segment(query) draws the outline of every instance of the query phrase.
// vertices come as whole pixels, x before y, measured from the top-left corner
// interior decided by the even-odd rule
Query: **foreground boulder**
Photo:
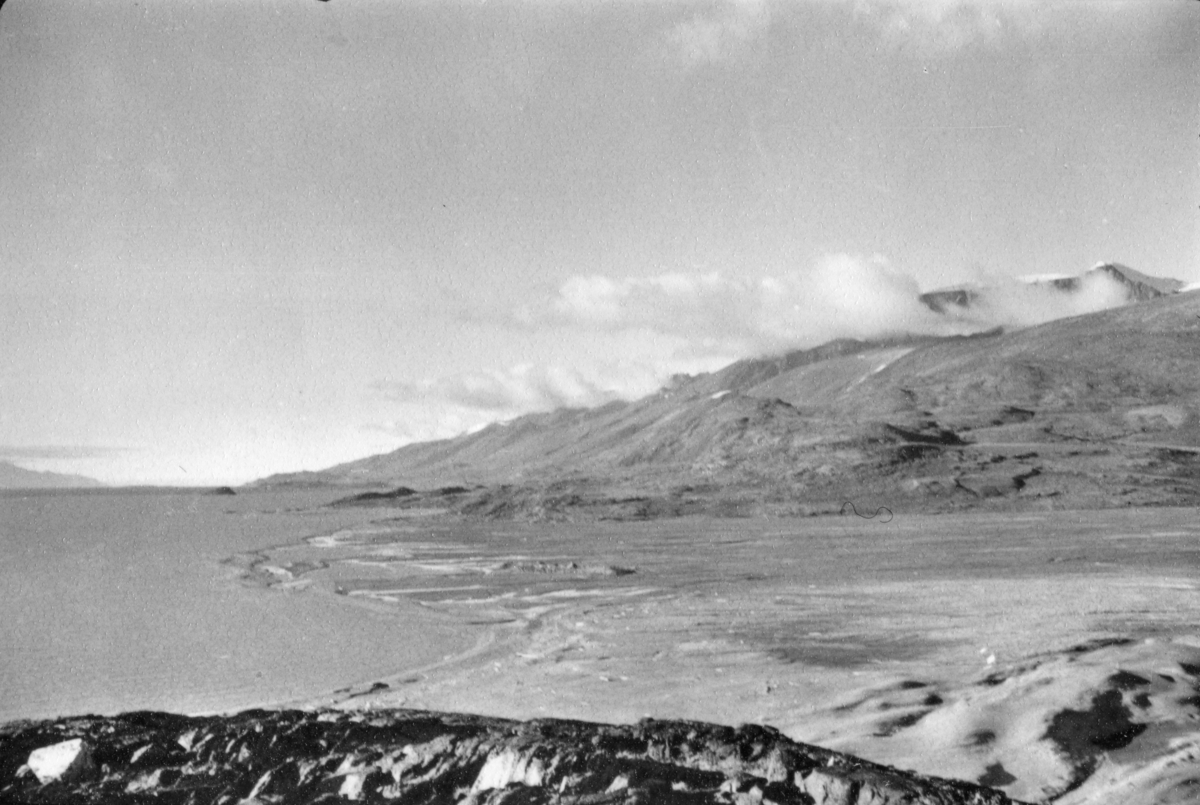
[[[991,788],[904,772],[791,740],[772,728],[752,725],[734,728],[702,723],[646,720],[634,725],[615,726],[562,720],[517,721],[419,711],[251,711],[227,716],[193,717],[154,712],[138,712],[109,717],[90,716],[0,725],[0,801],[15,803],[303,803],[366,802],[512,804],[775,803],[782,805],[1006,805],[1014,801]],[[92,775],[50,778],[32,772],[32,755],[77,740],[98,767]]]
[[[83,739],[76,738],[40,748],[30,753],[26,766],[41,784],[57,781],[66,783],[83,781],[93,778],[96,770],[90,747]]]

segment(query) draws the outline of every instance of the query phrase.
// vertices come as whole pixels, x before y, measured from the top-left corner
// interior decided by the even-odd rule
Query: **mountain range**
[[[1182,283],[1150,277],[1111,263],[1093,268],[1126,288],[1129,304],[1014,331],[997,328],[961,337],[905,336],[873,341],[841,340],[777,356],[742,360],[713,373],[675,377],[665,388],[636,401],[532,414],[451,439],[407,445],[398,450],[315,472],[272,476],[258,485],[311,485],[371,488],[347,503],[417,508],[502,519],[638,519],[695,514],[726,516],[792,516],[839,512],[926,511],[1200,504],[1200,292],[1177,293]],[[1086,274],[1074,284],[1054,278],[1054,288],[1069,295],[1088,279]],[[955,299],[932,297],[928,306],[961,306]]]

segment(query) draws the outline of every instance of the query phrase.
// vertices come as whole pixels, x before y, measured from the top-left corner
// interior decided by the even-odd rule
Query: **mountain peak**
[[[1185,285],[1182,281],[1171,278],[1164,278],[1147,275],[1122,264],[1102,262],[1093,267],[1084,276],[1102,274],[1119,282],[1127,288],[1132,301],[1145,301],[1152,298],[1178,293]]]
[[[1156,277],[1142,273],[1120,263],[1100,262],[1083,274],[1073,275],[1052,273],[1019,276],[1014,279],[1025,285],[1051,289],[1069,294],[1082,291],[1086,283],[1095,278],[1104,277],[1117,283],[1123,288],[1126,303],[1142,302],[1180,292],[1184,285],[1182,281],[1171,278]],[[933,312],[941,314],[956,314],[973,308],[980,299],[997,290],[997,286],[981,286],[972,282],[938,289],[921,294],[920,301]]]

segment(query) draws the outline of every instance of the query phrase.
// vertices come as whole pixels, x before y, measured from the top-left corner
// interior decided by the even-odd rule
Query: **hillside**
[[[5,461],[0,461],[0,489],[35,489],[58,488],[101,487],[105,485],[94,479],[78,475],[28,470]]]
[[[431,508],[497,517],[656,517],[694,513],[794,515],[836,511],[848,500],[862,508],[937,511],[976,507],[997,508],[1192,504],[1200,502],[1200,292],[1171,295],[1009,333],[995,331],[967,337],[902,339],[881,343],[842,341],[769,359],[742,360],[715,373],[677,379],[667,388],[634,402],[530,415],[454,439],[418,444],[316,473],[268,478],[267,485],[307,483],[426,490],[373,499],[375,503]]]

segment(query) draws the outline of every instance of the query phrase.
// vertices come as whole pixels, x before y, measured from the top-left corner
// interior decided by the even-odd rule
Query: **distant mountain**
[[[103,487],[101,482],[85,476],[28,470],[6,461],[0,461],[0,489],[70,488]]]
[[[788,515],[836,512],[848,501],[861,509],[940,511],[967,508],[1061,508],[1124,505],[1200,505],[1200,294],[1186,292],[1016,331],[947,338],[918,337],[880,342],[844,340],[772,358],[742,360],[714,373],[675,378],[668,387],[637,401],[529,415],[453,439],[416,444],[319,472],[271,477],[265,485],[404,486],[403,494],[373,494],[370,503],[486,516],[526,518],[641,518],[693,514]]]
[[[1068,277],[1051,280],[1050,284],[1060,290],[1073,291],[1079,289],[1084,278],[1096,275],[1104,275],[1125,287],[1128,301],[1145,301],[1179,292],[1185,286],[1182,281],[1169,278],[1153,277],[1136,271],[1124,265],[1112,263],[1100,263],[1080,277]]]
[[[1146,301],[1180,292],[1184,285],[1183,281],[1167,278],[1152,277],[1118,263],[1099,263],[1083,275],[1018,278],[1031,285],[1047,287],[1069,294],[1080,292],[1087,280],[1102,276],[1114,281],[1125,289],[1125,302]],[[993,290],[984,286],[963,286],[936,290],[922,294],[919,298],[929,309],[937,313],[944,313],[971,309],[979,299]]]

